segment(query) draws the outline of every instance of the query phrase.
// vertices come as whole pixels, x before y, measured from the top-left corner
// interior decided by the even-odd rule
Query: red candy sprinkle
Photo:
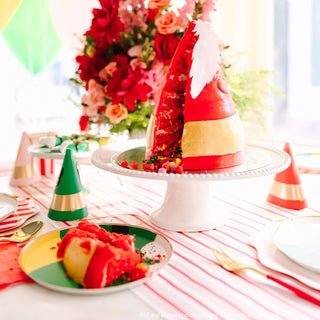
[[[137,170],[138,168],[138,163],[134,161],[132,161],[130,167],[132,168],[130,169]]]
[[[122,161],[121,164],[122,167],[127,168],[128,166],[128,162],[126,161]]]
[[[175,172],[181,174],[183,172],[183,168],[181,166],[177,166],[175,169]]]

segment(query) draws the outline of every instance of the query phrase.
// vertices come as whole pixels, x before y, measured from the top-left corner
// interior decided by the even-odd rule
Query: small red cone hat
[[[288,153],[291,159],[291,163],[289,167],[283,171],[276,174],[270,191],[266,201],[285,208],[299,210],[303,209],[307,207],[307,202],[304,196],[303,191],[301,186],[301,182],[297,167],[291,150],[290,143],[286,142],[283,150]]]
[[[28,149],[29,146],[32,145],[32,140],[26,132],[23,131],[20,144],[17,154],[13,171],[10,181],[10,185],[15,186],[22,186],[27,185],[34,184],[40,181],[41,177],[38,166],[31,155],[29,154]]]
[[[60,174],[51,203],[48,215],[50,219],[61,221],[67,221],[79,219],[86,217],[88,213],[83,194],[82,187],[79,174],[73,154],[70,149],[66,149],[64,158]]]
[[[149,150],[151,145],[151,153],[158,154],[164,149],[172,151],[181,139],[181,146],[183,162],[183,169],[188,170],[217,169],[243,164],[245,160],[244,149],[244,135],[241,121],[235,107],[225,79],[219,64],[220,59],[219,40],[215,32],[209,24],[199,20],[190,23],[186,32],[179,43],[166,76],[166,80],[149,126],[153,141],[147,135],[147,148],[146,157],[151,154]]]

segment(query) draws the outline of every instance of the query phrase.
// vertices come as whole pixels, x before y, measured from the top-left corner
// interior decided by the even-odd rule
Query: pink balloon
[[[77,54],[81,53],[83,49],[84,45],[85,38],[83,35],[89,28],[91,24],[92,17],[92,8],[102,8],[98,0],[50,0],[50,10],[53,23],[55,27],[57,33],[63,43],[73,51]]]

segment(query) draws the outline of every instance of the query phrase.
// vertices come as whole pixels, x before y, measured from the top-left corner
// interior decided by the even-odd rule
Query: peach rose
[[[167,8],[170,4],[170,0],[150,0],[148,4],[148,8],[151,9],[163,9]]]
[[[158,30],[160,34],[171,34],[175,32],[179,25],[178,19],[175,13],[173,12],[168,12],[163,15],[157,18],[156,17],[155,24],[157,26],[157,30]]]
[[[107,82],[112,76],[114,72],[118,70],[117,63],[115,62],[111,62],[103,68],[99,73],[99,76],[101,80]]]
[[[89,80],[88,91],[88,106],[91,107],[96,107],[103,106],[105,102],[105,91],[103,85],[102,85],[98,83],[93,79],[91,79]]]
[[[112,103],[109,103],[106,108],[105,115],[109,118],[112,123],[117,124],[122,120],[126,118],[128,114],[127,108],[122,104],[113,105]]]

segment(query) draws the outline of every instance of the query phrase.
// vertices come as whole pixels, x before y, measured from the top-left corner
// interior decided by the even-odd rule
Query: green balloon
[[[23,0],[23,1],[19,8],[7,26],[2,32],[3,39],[10,50],[13,54],[27,70],[35,74],[40,72],[53,61],[61,46],[61,41],[56,32],[50,15],[50,11],[49,0]]]

